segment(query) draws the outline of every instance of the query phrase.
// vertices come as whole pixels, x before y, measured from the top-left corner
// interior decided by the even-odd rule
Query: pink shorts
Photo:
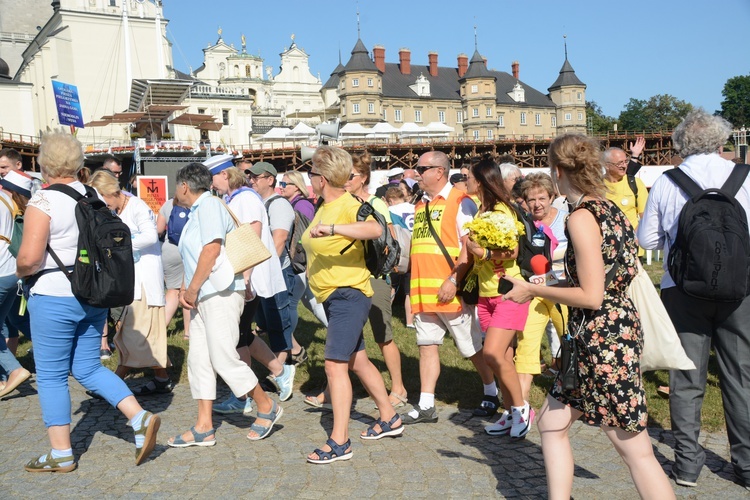
[[[490,328],[498,328],[502,329],[524,331],[529,309],[529,303],[520,304],[510,301],[503,301],[501,296],[494,297],[480,297],[477,307],[477,311],[481,329],[484,333]]]

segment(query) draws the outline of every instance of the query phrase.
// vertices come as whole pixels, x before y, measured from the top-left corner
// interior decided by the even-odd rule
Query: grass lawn
[[[442,372],[438,383],[436,397],[440,401],[466,409],[476,408],[483,397],[481,381],[471,363],[460,356],[451,338],[447,336],[440,350]],[[297,340],[308,349],[309,361],[297,369],[295,398],[301,398],[305,394],[316,394],[325,385],[324,358],[325,330],[315,319],[309,311],[300,305],[300,319],[296,334]],[[417,402],[419,395],[419,359],[414,330],[406,328],[403,322],[403,304],[394,303],[393,333],[402,355],[402,370],[410,401]],[[724,419],[715,358],[712,353],[703,412],[703,428],[708,431],[724,430]],[[659,385],[668,385],[668,372],[658,371],[645,374],[650,426],[670,428],[668,400],[659,396],[655,391]],[[174,366],[168,370],[175,382],[187,383],[187,366],[186,361],[188,341],[182,339],[182,319],[179,315],[171,322],[168,350]],[[381,354],[375,342],[369,324],[364,328],[368,356],[382,372],[388,388],[391,384]],[[531,394],[531,403],[536,409],[540,407],[553,380],[537,376],[534,381]],[[34,364],[27,352],[31,344],[23,340],[19,348],[19,361],[28,368]],[[656,261],[650,266],[645,266],[653,281],[658,284],[661,274],[661,261]],[[357,379],[353,376],[355,397],[366,398],[367,394]],[[260,377],[265,377],[267,370],[256,363],[253,367]],[[113,370],[117,365],[117,354],[104,363]],[[543,344],[543,355],[546,360],[550,359],[546,338]],[[143,373],[134,373],[134,377],[151,376],[149,369]]]

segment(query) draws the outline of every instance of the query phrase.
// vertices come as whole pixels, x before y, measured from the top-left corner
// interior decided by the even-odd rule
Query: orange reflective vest
[[[430,214],[426,214],[426,205],[423,200],[416,204],[412,237],[411,256],[411,304],[413,313],[426,312],[440,312],[449,313],[461,311],[462,305],[457,297],[447,303],[439,303],[437,297],[440,287],[450,275],[452,271],[435,239],[430,232],[427,220],[429,216],[435,231],[455,263],[460,253],[460,241],[456,226],[457,215],[462,200],[468,196],[457,189],[451,189],[447,200],[439,196],[429,203]]]

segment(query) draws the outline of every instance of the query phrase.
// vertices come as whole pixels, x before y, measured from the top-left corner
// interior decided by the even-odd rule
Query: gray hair
[[[700,108],[687,114],[683,120],[675,129],[672,135],[673,148],[684,158],[696,154],[708,154],[715,153],[724,145],[731,134],[732,128],[729,122],[718,116],[711,115]]]
[[[208,168],[200,163],[190,163],[179,169],[176,175],[176,184],[185,183],[187,184],[189,190],[193,193],[202,193],[207,191],[210,189],[212,182],[212,176]]]
[[[499,166],[503,180],[505,180],[511,176],[514,175],[522,176],[522,172],[519,167],[513,164],[509,163],[503,163],[499,165]]]
[[[624,153],[625,153],[623,149],[618,147],[609,147],[602,152],[602,158],[604,163],[609,162],[613,153],[616,151],[620,151]]]

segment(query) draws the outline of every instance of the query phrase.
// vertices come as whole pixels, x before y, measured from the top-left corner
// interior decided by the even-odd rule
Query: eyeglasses
[[[352,181],[355,177],[363,175],[360,173],[351,173],[349,177],[349,180]]]
[[[255,180],[260,179],[271,178],[275,176],[270,175],[260,175],[250,174],[249,177],[251,180]]]
[[[623,166],[627,166],[628,162],[627,158],[618,162],[606,162],[607,165],[620,167]]]
[[[114,176],[118,177],[122,174],[122,170],[118,171],[115,171],[111,170],[110,171]]]
[[[414,169],[419,175],[423,175],[427,170],[435,168],[440,168],[440,166],[428,165],[425,166],[419,165],[414,168]]]
[[[309,173],[308,171],[308,176],[312,178],[313,177],[322,177],[323,175],[319,173],[310,171]]]

